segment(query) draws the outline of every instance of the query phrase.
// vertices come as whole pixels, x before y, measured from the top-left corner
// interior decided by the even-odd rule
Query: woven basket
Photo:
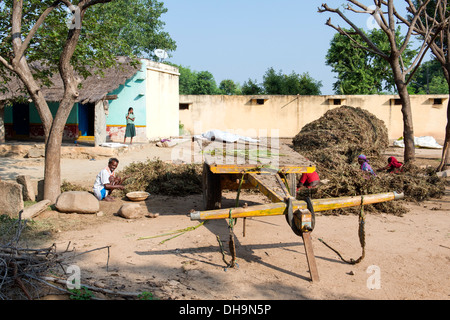
[[[135,192],[130,192],[126,194],[127,198],[131,200],[132,201],[142,201],[147,199],[150,194],[147,192],[141,191],[137,191]]]

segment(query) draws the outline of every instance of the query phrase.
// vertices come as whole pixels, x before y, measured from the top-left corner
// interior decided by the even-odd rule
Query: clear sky
[[[218,85],[223,79],[230,79],[241,84],[251,78],[261,84],[264,73],[271,67],[286,74],[294,72],[301,74],[307,72],[314,79],[322,82],[321,91],[323,95],[333,94],[332,85],[336,80],[335,75],[325,63],[325,58],[330,42],[336,31],[324,23],[331,17],[333,24],[346,28],[350,27],[335,14],[318,12],[318,7],[325,3],[334,8],[341,7],[347,1],[337,0],[185,0],[161,0],[169,11],[160,18],[166,23],[165,29],[177,43],[177,49],[167,61],[190,68],[195,71],[208,71],[212,73]],[[345,10],[346,15],[359,27],[366,30],[376,26],[374,19],[367,14],[352,14]],[[396,2],[397,10],[404,12],[404,2]],[[372,1],[362,1],[369,6]]]
[[[166,24],[165,29],[177,43],[177,49],[167,61],[188,67],[193,71],[211,71],[218,85],[223,79],[231,79],[242,84],[250,78],[262,83],[262,77],[269,67],[273,67],[277,72],[281,70],[285,74],[289,74],[293,71],[299,74],[307,72],[315,79],[322,82],[321,94],[333,94],[332,85],[335,80],[330,68],[325,65],[325,58],[334,30],[324,24],[331,14],[318,12],[317,8],[325,1],[308,0],[202,0],[162,0],[168,12],[161,17]],[[328,1],[330,6],[340,1]]]

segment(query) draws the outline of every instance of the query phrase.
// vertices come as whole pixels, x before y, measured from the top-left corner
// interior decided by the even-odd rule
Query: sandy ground
[[[62,251],[68,246],[72,252],[64,254],[69,258],[78,253],[95,250],[70,259],[71,263],[80,266],[82,283],[129,292],[150,292],[160,299],[232,300],[373,299],[403,300],[416,299],[427,300],[431,299],[450,300],[450,189],[444,197],[418,204],[409,203],[410,212],[401,217],[383,214],[368,214],[366,218],[366,256],[357,266],[342,262],[337,255],[317,239],[321,238],[338,250],[347,259],[356,259],[362,254],[358,236],[358,217],[354,215],[317,215],[312,240],[320,281],[311,282],[302,239],[291,231],[283,216],[247,218],[245,236],[243,234],[243,219],[239,220],[234,229],[236,238],[237,264],[236,268],[227,268],[220,250],[217,235],[224,245],[226,262],[231,260],[228,250],[229,231],[225,220],[210,220],[198,228],[161,243],[172,236],[142,239],[197,225],[199,221],[191,221],[188,214],[191,209],[202,210],[202,195],[183,197],[152,196],[141,204],[148,212],[159,213],[159,217],[127,220],[115,214],[125,200],[118,200],[111,203],[101,202],[102,216],[58,213],[54,211],[47,211],[34,220],[40,223],[51,223],[53,227],[53,238],[45,240],[47,245],[53,243]],[[96,175],[106,164],[107,158],[94,159],[63,159],[61,165],[63,179],[80,184],[91,185]],[[18,174],[28,174],[35,180],[43,177],[43,161],[17,158],[0,158],[1,166],[0,177],[5,180],[12,179]],[[141,150],[120,156],[119,170],[132,162],[157,157],[163,160],[172,160],[172,149],[147,146]],[[241,204],[268,203],[267,197],[253,193],[245,193],[240,196]],[[440,158],[440,150],[420,150],[416,153],[418,158],[433,162]],[[223,206],[233,207],[236,193],[224,192]],[[402,155],[402,149],[389,149],[388,154]],[[93,250],[109,246],[109,259],[107,249]]]

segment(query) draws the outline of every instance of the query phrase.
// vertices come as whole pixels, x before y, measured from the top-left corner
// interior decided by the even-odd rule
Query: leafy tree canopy
[[[262,86],[265,94],[280,95],[320,95],[321,93],[320,88],[322,87],[322,83],[313,79],[308,73],[298,74],[294,72],[288,75],[282,73],[282,71],[276,72],[273,68],[269,68],[266,72],[263,77],[263,81]]]
[[[121,55],[133,57],[152,57],[154,48],[160,48],[168,50],[175,50],[175,43],[163,29],[164,24],[159,18],[168,10],[163,7],[163,3],[153,0],[116,0],[109,3],[90,7],[84,17],[79,40],[71,62],[77,72],[85,77],[89,76],[94,65],[99,70],[113,66],[117,55]],[[49,80],[52,74],[56,72],[63,45],[67,36],[69,20],[73,17],[65,5],[61,4],[49,14],[33,38],[25,54],[28,63],[39,61],[46,66],[45,70],[35,70],[35,77],[41,79],[46,85],[50,85]],[[0,56],[7,58],[12,51],[11,36],[11,13],[13,0],[0,0]],[[24,2],[22,25],[22,33],[24,37],[28,34],[39,16],[53,1],[30,0]],[[5,76],[4,68],[0,63],[0,76]]]
[[[249,79],[248,81],[244,82],[244,84],[242,86],[242,94],[245,95],[256,95],[263,94],[263,90],[262,86],[258,84],[256,80]]]
[[[411,94],[449,94],[449,87],[443,72],[441,64],[436,60],[432,60],[422,63],[415,75],[408,89]]]
[[[161,16],[168,11],[164,6],[164,3],[154,0],[114,0],[104,5],[94,7],[93,11],[101,24],[108,24],[109,33],[125,44],[127,46],[109,47],[115,55],[126,55],[130,52],[137,56],[151,59],[155,58],[153,51],[156,49],[163,49],[169,52],[176,50],[176,43],[164,29],[165,23],[161,20]]]
[[[383,59],[378,55],[357,46],[366,46],[365,42],[352,29],[344,29],[347,33],[351,34],[357,43],[355,43],[346,36],[339,33],[336,33],[331,41],[326,57],[326,64],[331,66],[333,72],[337,73],[337,81],[333,84],[333,88],[336,94],[380,94],[384,91],[393,91],[395,87],[392,71],[387,61]],[[390,52],[390,44],[386,35],[381,29],[373,29],[366,33],[367,37],[382,51],[388,55]],[[403,54],[403,61],[405,65],[409,65],[417,52],[408,47]],[[396,39],[398,44],[402,43],[403,39],[398,28],[396,31]]]
[[[177,67],[179,70],[180,75],[179,78],[179,94],[184,95],[212,95],[221,93],[217,86],[216,82],[212,74],[208,71],[193,71],[188,67],[167,62],[167,64]]]
[[[219,85],[219,90],[221,94],[226,95],[239,95],[241,94],[241,90],[238,84],[234,82],[235,81],[228,79],[224,79],[226,80],[222,80]]]

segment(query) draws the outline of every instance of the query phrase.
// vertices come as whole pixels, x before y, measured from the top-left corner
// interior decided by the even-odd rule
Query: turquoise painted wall
[[[30,124],[38,124],[42,123],[38,112],[36,108],[34,103],[30,103],[29,113],[30,119]],[[70,113],[68,119],[66,123],[69,124],[78,124],[78,104],[75,104]],[[5,107],[4,122],[7,124],[11,124],[13,121],[13,110],[12,106]],[[54,102],[49,102],[48,104],[51,112],[53,116],[55,116],[60,103]]]
[[[136,126],[146,126],[146,101],[145,97],[146,87],[146,61],[142,60],[141,70],[140,70],[130,79],[126,81],[127,82],[114,91],[109,93],[109,95],[118,95],[118,99],[109,101],[109,112],[106,123],[108,125],[126,125],[126,121],[125,117],[128,112],[129,107],[132,107],[136,118],[135,123]]]
[[[12,106],[10,105],[6,105],[4,111],[4,123],[7,124],[11,124],[13,121]]]
[[[78,122],[78,105],[76,102],[73,107],[66,122],[66,124],[77,124]],[[30,103],[30,123],[42,123],[39,115],[34,103]],[[49,108],[53,116],[54,118],[59,107],[59,103],[55,102],[48,102]]]

